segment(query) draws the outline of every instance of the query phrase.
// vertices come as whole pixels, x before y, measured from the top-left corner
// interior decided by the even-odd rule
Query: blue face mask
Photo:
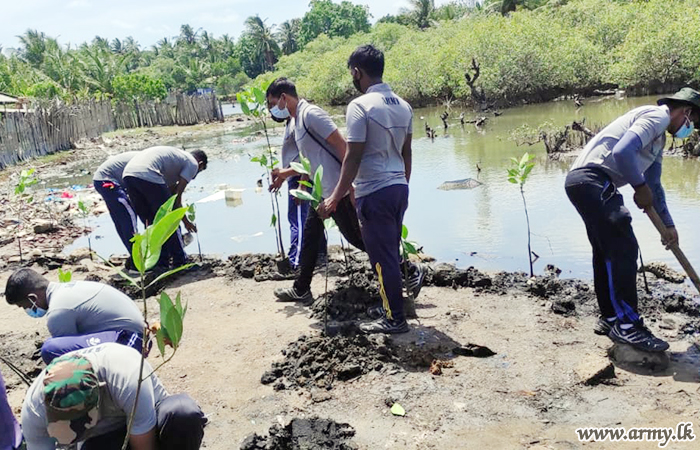
[[[25,313],[32,318],[41,318],[45,316],[47,312],[47,310],[38,307],[34,302],[30,300],[32,303],[33,307],[29,308],[25,308]]]
[[[690,135],[694,129],[694,123],[686,118],[686,120],[679,130],[674,134],[675,137],[681,139],[685,139],[690,136]]]
[[[276,105],[272,108],[271,108],[270,112],[275,118],[283,120],[289,118],[290,114],[287,108],[281,109]]]

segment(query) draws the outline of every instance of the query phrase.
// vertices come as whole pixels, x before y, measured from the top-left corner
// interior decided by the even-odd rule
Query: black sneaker
[[[594,327],[594,333],[598,335],[604,336],[608,336],[614,325],[617,321],[611,322],[605,318],[601,316],[598,320]]]
[[[377,320],[385,317],[385,311],[383,305],[375,305],[377,306],[369,307],[366,312],[366,313],[368,317],[372,320]]]
[[[277,297],[278,301],[285,302],[302,302],[313,301],[313,297],[310,290],[303,293],[298,293],[294,287],[290,288],[282,288],[274,290],[274,295]]]
[[[360,324],[359,327],[360,331],[366,334],[380,333],[395,334],[405,333],[409,331],[409,326],[405,320],[398,321],[389,319],[385,317],[380,319],[370,322]]]
[[[634,323],[632,327],[626,330],[621,328],[621,324],[618,320],[610,331],[609,337],[616,342],[630,345],[637,349],[648,352],[663,352],[669,348],[669,344],[661,339],[654,336],[651,332],[644,324],[641,318],[638,322]]]
[[[408,270],[407,290],[412,293],[414,299],[416,299],[420,292],[427,273],[427,268],[424,264],[418,263],[414,263],[416,264],[411,264]]]

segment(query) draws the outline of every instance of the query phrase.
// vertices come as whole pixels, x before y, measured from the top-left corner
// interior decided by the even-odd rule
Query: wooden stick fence
[[[180,125],[184,126],[224,120],[220,104],[215,95],[203,95],[191,96],[177,94],[174,105],[162,102],[117,102],[113,103],[109,100],[91,100],[75,105],[67,105],[54,102],[49,105],[35,108],[33,112],[0,112],[0,169],[17,162],[71,148],[80,140],[95,138],[106,132],[129,128]]]

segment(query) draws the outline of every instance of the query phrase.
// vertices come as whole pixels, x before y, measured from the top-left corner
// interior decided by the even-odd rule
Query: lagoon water
[[[655,101],[650,97],[618,99],[611,97],[587,100],[581,109],[569,101],[526,106],[504,110],[500,117],[491,116],[481,132],[472,124],[460,125],[458,119],[461,109],[452,107],[449,128],[445,134],[439,117],[445,107],[415,109],[414,166],[410,189],[410,203],[405,222],[410,231],[409,239],[418,242],[426,252],[441,261],[488,270],[527,270],[526,228],[522,200],[517,186],[507,182],[506,173],[510,158],[528,151],[537,155],[536,165],[525,188],[532,229],[532,250],[540,256],[534,269],[539,274],[548,263],[563,269],[563,276],[591,278],[590,249],[582,222],[567,198],[563,188],[564,179],[571,160],[549,161],[541,143],[530,147],[517,145],[512,138],[512,131],[523,124],[535,128],[547,121],[562,126],[585,118],[587,123],[607,123],[631,108]],[[202,252],[224,255],[247,252],[275,252],[274,230],[270,226],[270,198],[266,191],[256,190],[256,181],[265,177],[264,170],[249,161],[249,156],[261,153],[265,147],[264,139],[250,142],[240,133],[212,137],[195,141],[173,141],[173,145],[186,144],[188,148],[200,147],[210,154],[208,170],[199,175],[185,193],[186,202],[199,201],[214,194],[222,185],[242,190],[242,205],[228,206],[223,198],[205,203],[197,203],[197,216]],[[700,217],[700,161],[667,156],[664,163],[663,180],[670,209],[676,222],[682,247],[695,267],[700,266],[700,240],[695,238]],[[622,192],[633,215],[633,224],[646,262],[663,261],[680,270],[671,253],[664,250],[652,225],[631,201],[632,189],[623,187]],[[93,220],[93,247],[102,255],[125,253],[107,214]],[[443,191],[436,188],[445,181],[476,177],[484,184],[472,190]],[[284,243],[289,246],[286,193],[278,198],[283,217]],[[424,136],[425,120],[439,132],[434,141]],[[281,144],[280,129],[276,129],[272,138],[273,147]],[[331,231],[330,244],[339,244],[339,233]],[[86,245],[86,239],[79,239],[66,250]],[[343,128],[342,109],[337,109],[338,125]],[[189,253],[197,253],[196,241],[187,248]],[[466,118],[474,118],[474,113],[466,110]]]

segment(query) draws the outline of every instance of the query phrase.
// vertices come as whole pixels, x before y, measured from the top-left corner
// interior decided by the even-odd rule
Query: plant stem
[[[199,256],[200,262],[204,261],[203,260],[201,249],[201,246],[200,241],[198,235],[198,233],[195,233],[196,238],[197,240]]]
[[[285,258],[285,253],[282,238],[281,222],[281,218],[279,212],[279,205],[276,193],[270,192],[274,203],[273,208],[273,212],[277,218],[275,230],[278,248],[280,254],[283,259]],[[265,120],[261,120],[263,126],[269,153],[269,164],[271,165],[273,161],[273,155]],[[268,184],[270,181],[270,175],[269,168],[267,168]]]
[[[346,251],[346,250],[342,236],[342,233],[340,239],[341,244],[341,248],[344,256],[346,268],[346,272],[350,273],[350,269],[348,257]]]
[[[122,450],[127,450],[129,443],[129,438],[131,430],[132,429],[138,404],[140,391],[143,380],[143,372],[145,363],[147,347],[148,325],[147,321],[148,313],[145,282],[145,272],[140,272],[142,299],[144,303],[144,320],[146,321],[142,340],[142,346],[141,357],[137,387],[133,408],[128,419],[127,430],[124,442],[122,446]],[[148,254],[148,249],[145,253]]]
[[[324,297],[325,295],[324,316],[324,332],[325,336],[328,336],[328,277],[328,261],[326,261],[325,274],[325,290]],[[328,234],[326,229],[324,229],[324,233],[326,240],[326,254],[328,254]]]
[[[521,184],[520,187],[521,194],[523,201],[525,214],[526,218],[528,238],[528,257],[530,272],[530,277],[534,276],[532,257],[531,246],[531,236],[529,216],[525,198],[523,184]]]
[[[21,239],[19,235],[21,231],[22,219],[21,220],[23,209],[24,199],[22,198],[20,202],[20,206],[18,215],[17,236],[18,247],[19,249],[20,263],[24,262],[23,261],[23,257],[21,243]]]

